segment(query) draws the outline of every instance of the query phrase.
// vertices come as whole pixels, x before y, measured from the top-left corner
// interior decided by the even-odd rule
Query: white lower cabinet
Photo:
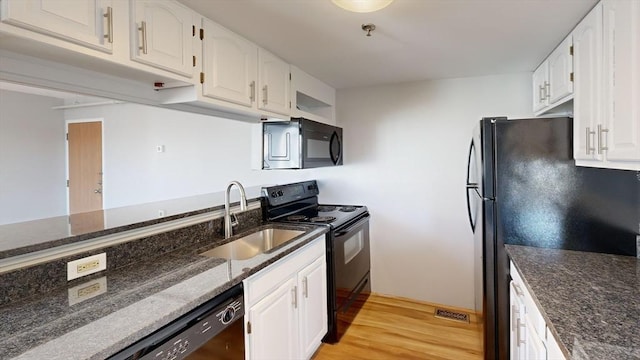
[[[510,264],[510,273],[513,280],[510,282],[510,302],[511,308],[510,321],[510,360],[566,360],[556,340],[549,330],[540,311],[534,302],[533,297],[526,288],[521,277],[513,263]]]
[[[327,296],[325,238],[323,234],[308,245],[245,280],[245,308],[247,309],[245,317],[245,358],[250,359],[309,359],[320,345],[322,339],[327,331]]]

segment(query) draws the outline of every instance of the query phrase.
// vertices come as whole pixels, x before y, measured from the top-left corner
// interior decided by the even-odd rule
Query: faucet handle
[[[230,222],[232,227],[235,226],[237,226],[239,223],[235,213],[231,213],[229,216],[230,218]]]

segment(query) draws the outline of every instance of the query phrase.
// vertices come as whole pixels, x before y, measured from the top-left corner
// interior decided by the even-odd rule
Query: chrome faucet
[[[233,226],[239,224],[234,214],[230,214],[230,191],[235,184],[238,188],[240,193],[240,211],[247,211],[247,203],[245,190],[241,184],[237,181],[231,181],[228,186],[225,193],[225,204],[224,223],[225,239],[231,237],[233,234]],[[232,222],[232,217],[234,218]]]

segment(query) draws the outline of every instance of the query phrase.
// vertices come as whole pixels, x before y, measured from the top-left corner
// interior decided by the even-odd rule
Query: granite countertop
[[[590,359],[594,360],[613,359],[617,360],[640,359],[640,259],[634,257],[596,253],[512,245],[505,245],[507,253],[522,276],[551,331],[555,336],[564,352],[570,355],[572,359]]]
[[[108,272],[88,276],[86,282],[69,288],[60,289],[45,297],[27,299],[0,308],[0,346],[3,350],[0,359],[104,359],[151,333],[233,286],[272,263],[305,245],[329,230],[325,227],[298,225],[271,224],[276,227],[306,230],[305,234],[291,242],[269,253],[264,253],[246,260],[225,260],[197,255],[216,246],[212,243],[182,248],[162,256]],[[82,302],[71,294],[78,294],[80,288],[95,291]],[[232,239],[245,235],[240,233]]]

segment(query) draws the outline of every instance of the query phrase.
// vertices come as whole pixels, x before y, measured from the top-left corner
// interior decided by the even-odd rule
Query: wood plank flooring
[[[482,326],[475,314],[470,314],[470,324],[434,317],[435,305],[408,299],[372,294],[364,305],[339,343],[334,345],[322,344],[314,356],[314,360],[356,359],[371,360],[383,359],[476,360],[482,360]],[[438,306],[440,308],[469,312],[462,309]]]

